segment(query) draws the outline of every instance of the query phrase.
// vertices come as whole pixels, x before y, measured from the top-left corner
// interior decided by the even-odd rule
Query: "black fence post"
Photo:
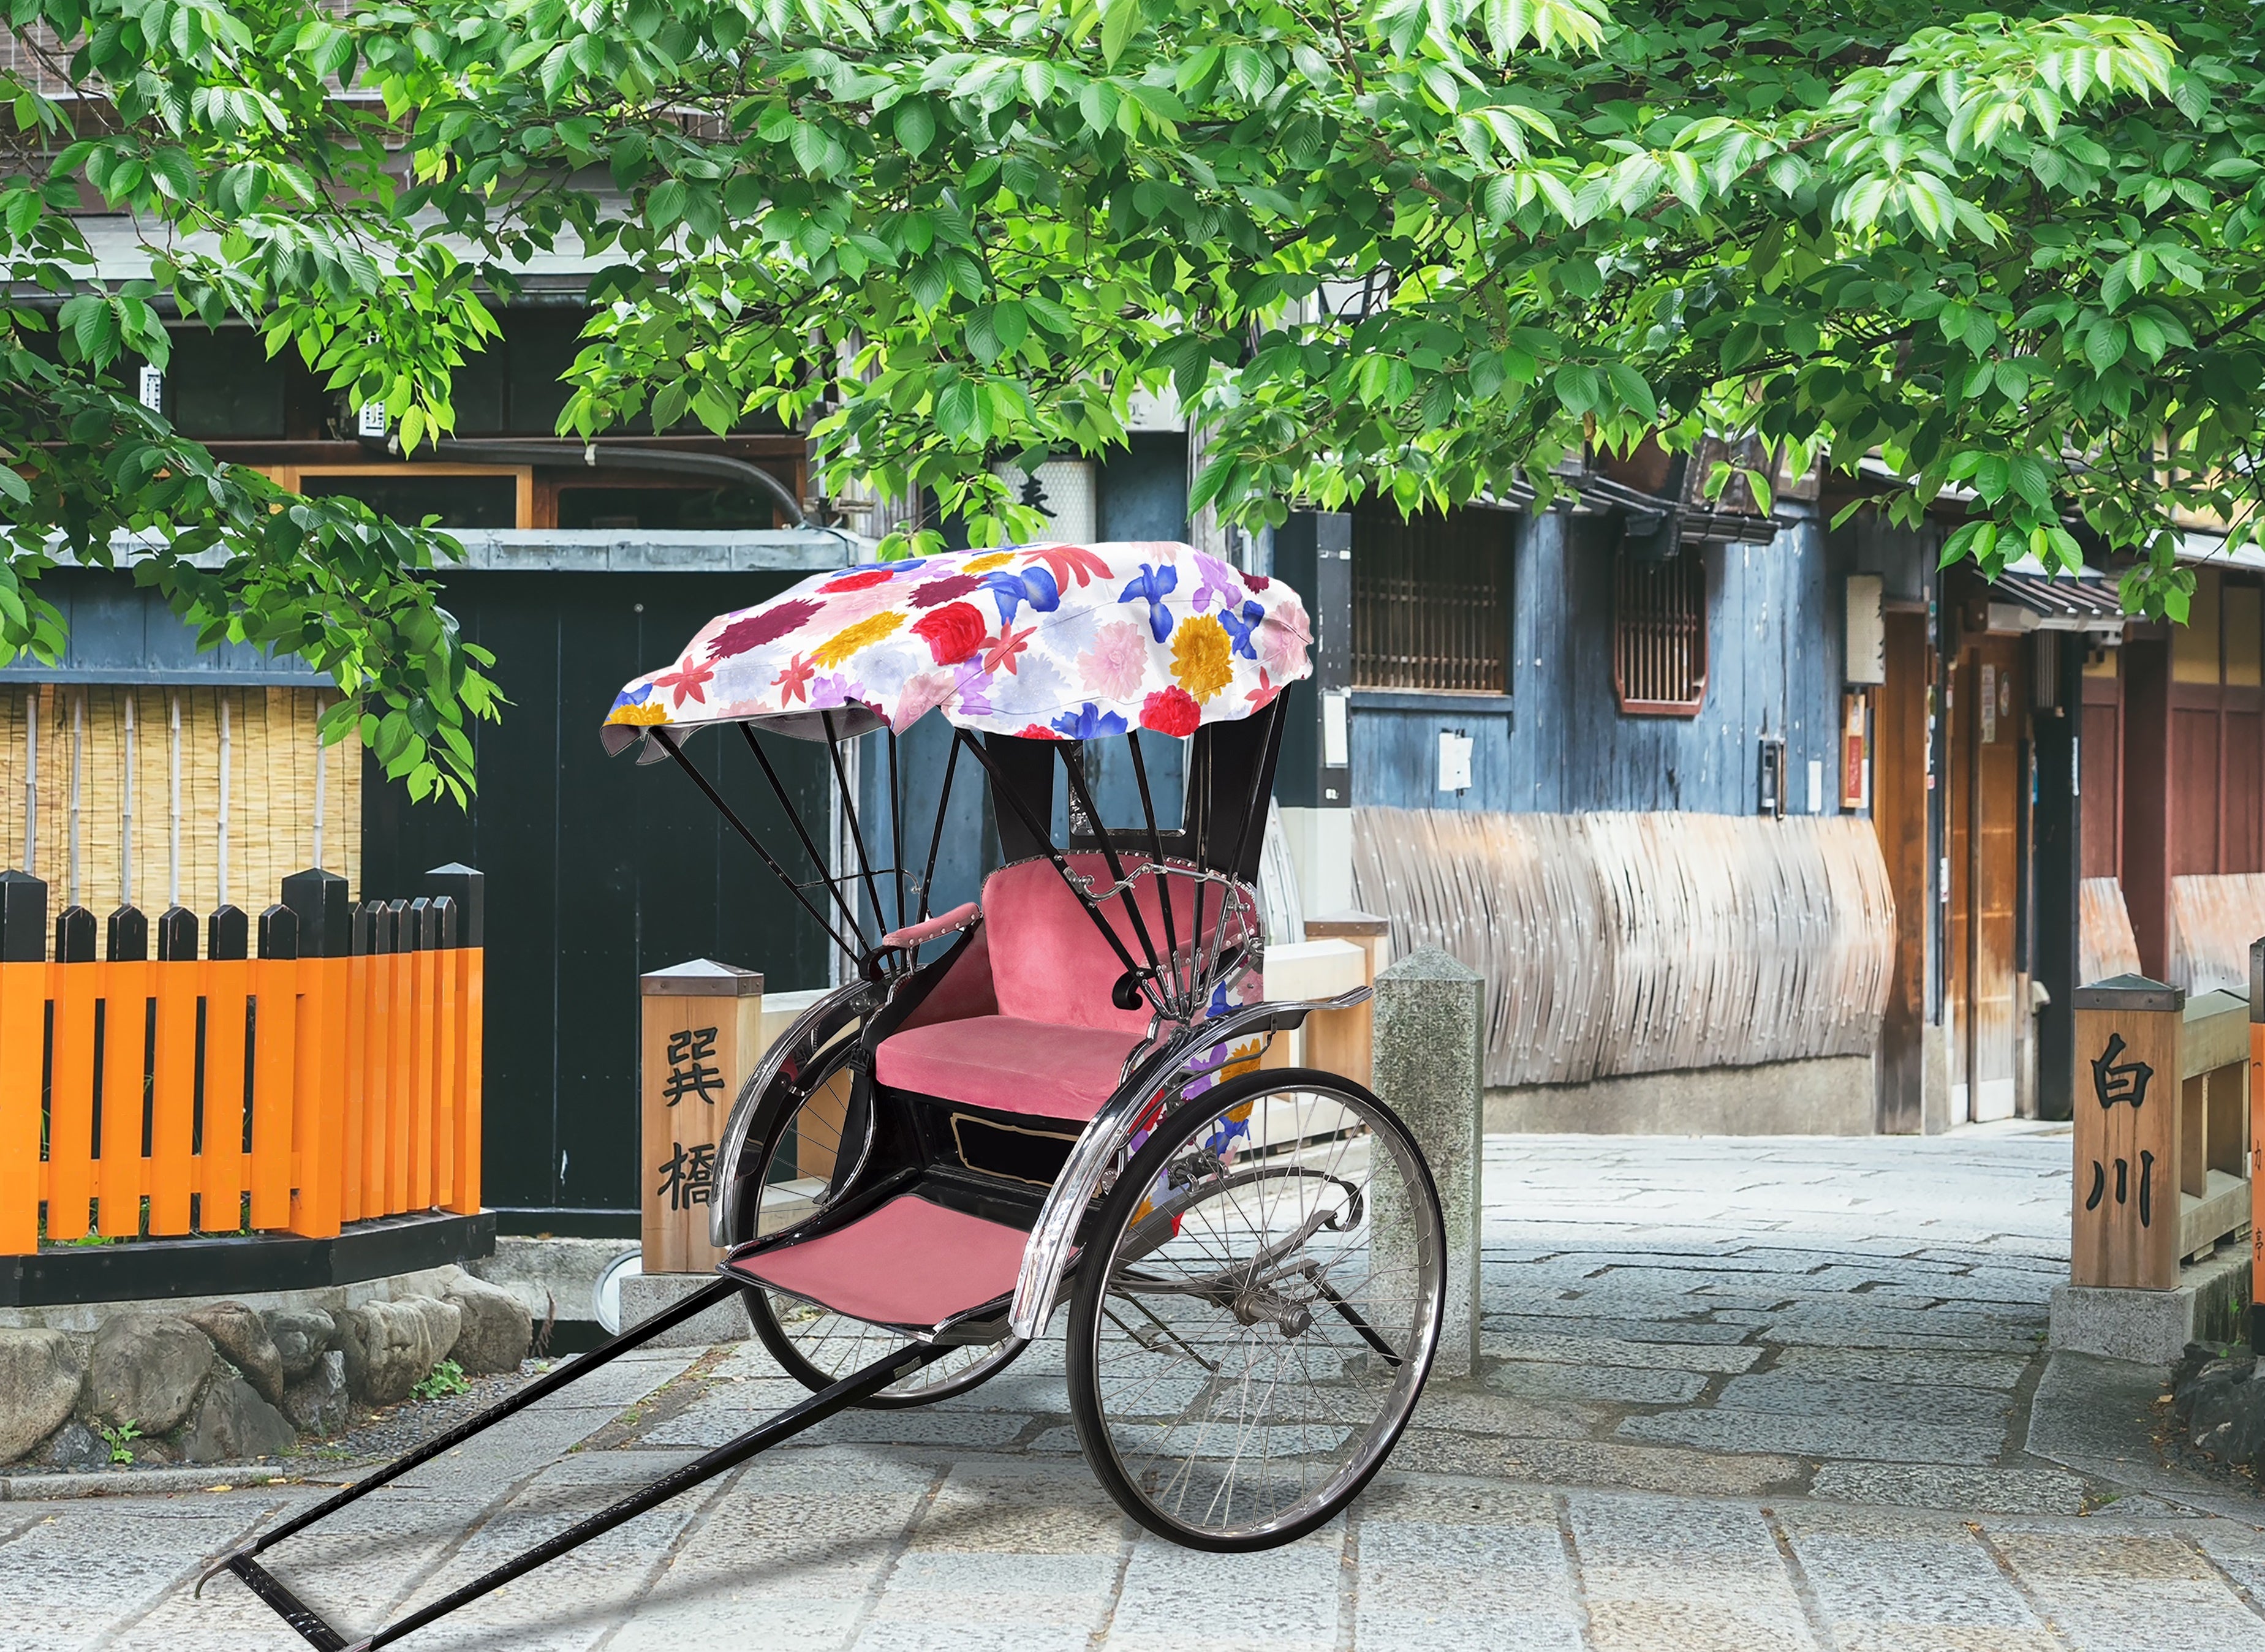
[[[484,947],[484,874],[461,862],[451,862],[426,872],[423,886],[429,895],[450,899],[455,910],[455,939],[442,943],[453,947],[476,948]]]
[[[65,908],[55,919],[55,961],[61,963],[92,962],[96,960],[98,940],[98,927],[95,915],[84,906],[75,904]]]
[[[34,876],[17,870],[0,871],[0,962],[44,962],[47,957],[47,884]]]
[[[250,918],[241,908],[229,905],[216,909],[208,919],[207,956],[212,959],[239,960],[249,957]],[[189,946],[193,946],[193,917],[190,921]]]
[[[108,916],[106,927],[106,955],[109,961],[147,961],[149,954],[149,928],[146,914],[132,905],[121,905]]]
[[[186,907],[175,905],[162,911],[157,921],[157,956],[160,961],[193,962],[198,956],[198,928],[196,914]]]
[[[281,882],[281,903],[297,917],[299,957],[341,957],[348,954],[350,914],[346,880],[337,874],[314,868],[288,876]]]
[[[264,959],[295,959],[300,956],[298,917],[291,908],[278,902],[266,907],[260,915],[258,930],[259,956]]]

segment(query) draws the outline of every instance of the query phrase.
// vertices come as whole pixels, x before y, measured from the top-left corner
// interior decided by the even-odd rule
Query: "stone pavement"
[[[2245,1482],[2203,1481],[2159,1463],[2149,1441],[2157,1374],[2043,1355],[2047,1299],[2066,1264],[2067,1136],[2015,1126],[1925,1140],[1489,1138],[1482,1379],[1432,1392],[1386,1474],[1345,1518],[1289,1548],[1246,1558],[1197,1555],[1134,1532],[1084,1470],[1065,1415],[1059,1344],[1042,1344],[982,1391],[922,1411],[848,1414],[410,1640],[411,1648],[666,1648],[1264,1649],[1424,1648],[1905,1652],[2265,1650],[2265,1504]],[[277,1550],[274,1567],[346,1625],[368,1627],[456,1583],[798,1394],[748,1347],[635,1356],[338,1520]],[[189,1598],[198,1562],[317,1490],[293,1485],[0,1507],[0,1648],[281,1648],[298,1644],[230,1578]]]

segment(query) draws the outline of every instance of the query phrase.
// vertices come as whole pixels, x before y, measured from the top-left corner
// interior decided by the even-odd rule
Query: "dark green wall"
[[[637,1202],[637,975],[699,956],[763,971],[773,992],[824,985],[828,961],[819,932],[677,768],[604,756],[596,732],[617,688],[634,675],[668,665],[710,616],[770,596],[800,575],[459,574],[443,599],[467,636],[496,653],[495,674],[513,703],[477,737],[480,791],[468,815],[446,804],[413,804],[371,764],[365,773],[363,885],[383,892],[411,888],[423,870],[458,859],[488,874],[484,1203],[502,1209],[633,1211]],[[795,841],[742,743],[726,730],[698,734],[687,748],[783,862]],[[827,812],[822,747],[779,741],[769,749],[821,843]],[[566,1218],[528,1224],[572,1230]]]

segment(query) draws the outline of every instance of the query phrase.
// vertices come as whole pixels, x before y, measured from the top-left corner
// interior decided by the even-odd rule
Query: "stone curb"
[[[326,1478],[338,1468],[330,1466],[321,1477],[276,1472],[273,1466],[263,1464],[173,1465],[152,1468],[0,1476],[0,1502],[77,1499],[117,1495],[142,1495],[208,1489],[222,1484],[242,1491],[280,1480],[287,1484]]]

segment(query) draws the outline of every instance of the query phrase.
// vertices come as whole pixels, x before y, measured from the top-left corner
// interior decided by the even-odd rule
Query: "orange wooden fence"
[[[484,952],[476,946],[327,957],[0,964],[0,1255],[30,1253],[47,1240],[280,1231],[317,1237],[339,1234],[342,1222],[433,1209],[468,1213],[479,1210]]]

